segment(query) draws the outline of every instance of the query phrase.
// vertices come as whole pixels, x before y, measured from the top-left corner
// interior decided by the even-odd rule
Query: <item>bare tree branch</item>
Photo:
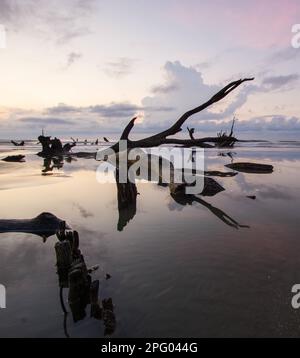
[[[128,146],[130,148],[142,147],[142,148],[158,146],[164,144],[178,144],[184,146],[196,146],[205,147],[209,146],[206,142],[219,143],[224,142],[228,138],[209,137],[205,138],[184,140],[185,139],[168,139],[168,137],[176,134],[182,130],[182,126],[187,119],[193,115],[199,113],[213,104],[218,102],[243,83],[247,81],[251,81],[255,78],[245,78],[230,83],[214,95],[206,102],[195,108],[186,112],[169,128],[157,134],[135,141],[133,141],[128,138],[131,131],[134,126],[136,118],[133,118],[125,128],[119,140],[127,140]],[[115,143],[111,148],[116,151],[118,151],[119,143]],[[230,137],[231,142],[237,141],[235,137]]]

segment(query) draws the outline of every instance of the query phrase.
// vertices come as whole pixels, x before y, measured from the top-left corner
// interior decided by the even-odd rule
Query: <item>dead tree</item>
[[[221,100],[244,82],[254,80],[254,78],[245,78],[230,83],[214,95],[206,102],[195,108],[186,112],[169,128],[159,133],[139,140],[133,141],[129,139],[129,135],[135,123],[136,117],[133,118],[125,128],[119,140],[127,140],[127,148],[143,148],[159,146],[165,144],[174,144],[186,147],[192,146],[205,147],[212,147],[207,143],[213,143],[215,144],[223,142],[225,138],[215,137],[206,137],[197,139],[193,137],[189,139],[167,138],[174,135],[175,135],[182,130],[182,126],[186,121],[189,118],[193,115],[198,113],[204,110],[213,104]],[[109,148],[117,152],[119,151],[119,141]],[[235,137],[230,137],[230,141],[233,142],[237,141]]]
[[[62,142],[57,138],[56,137],[52,140],[50,136],[39,135],[38,139],[42,146],[42,151],[37,154],[41,156],[46,157],[61,156],[69,153],[71,149],[75,146],[76,146],[76,142],[71,143],[67,143],[64,145],[62,145]]]

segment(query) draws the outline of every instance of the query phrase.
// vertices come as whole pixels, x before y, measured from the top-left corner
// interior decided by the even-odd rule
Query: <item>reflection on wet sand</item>
[[[156,156],[147,155],[147,161],[151,169],[155,168],[158,172],[159,180],[157,184],[164,187],[169,187],[171,197],[179,204],[183,206],[187,205],[191,205],[195,202],[200,204],[209,209],[210,211],[227,225],[236,228],[248,228],[249,226],[240,224],[234,219],[220,209],[208,203],[199,197],[200,196],[214,196],[225,190],[219,183],[209,176],[228,177],[232,177],[238,174],[234,172],[206,171],[202,172],[203,180],[203,191],[197,195],[185,194],[185,190],[190,184],[191,180],[187,180],[182,183],[176,183],[174,179],[177,172],[183,173],[184,169],[175,169],[170,161],[160,157],[158,161]],[[122,231],[129,221],[133,219],[136,214],[136,202],[138,193],[134,178],[131,177],[131,182],[125,183],[120,183],[119,180],[118,167],[116,167],[115,175],[117,191],[119,218],[117,227],[119,231]],[[171,168],[170,182],[168,185],[163,181],[163,173]],[[147,175],[142,178],[151,181],[151,173],[148,169]],[[141,169],[136,174],[139,179],[141,179]],[[127,162],[128,169],[132,163]],[[160,163],[158,167],[152,164]],[[193,172],[197,175],[196,171]]]
[[[54,157],[48,157],[44,158],[43,168],[42,171],[42,175],[52,175],[53,170],[55,169],[59,170],[63,168],[65,160],[67,163],[71,163],[72,161],[76,161],[77,159],[73,157],[69,156],[56,156]]]
[[[171,306],[180,307],[186,296],[186,291],[180,289],[183,280],[186,289],[190,290],[189,314],[201,317],[202,307],[209,312],[214,332],[217,326],[216,310],[210,306],[210,302],[195,282],[199,280],[206,289],[212,289],[204,285],[214,276],[226,271],[238,280],[239,269],[244,267],[244,251],[253,246],[257,257],[261,243],[257,244],[255,236],[261,234],[263,244],[272,235],[271,228],[263,231],[273,218],[267,213],[269,199],[288,200],[294,204],[292,190],[283,183],[277,187],[278,171],[268,177],[268,182],[265,176],[244,174],[224,169],[225,160],[229,163],[229,158],[217,158],[216,152],[208,170],[196,173],[204,178],[204,189],[197,195],[185,194],[186,184],[160,182],[142,187],[137,176],[133,183],[119,183],[117,168],[114,183],[102,186],[96,183],[94,174],[95,162],[80,158],[70,166],[66,164],[68,157],[46,159],[43,170],[47,173],[64,168],[73,174],[68,180],[57,181],[41,176],[41,158],[36,166],[39,183],[51,181],[52,186],[20,190],[11,201],[6,199],[10,211],[1,215],[13,215],[20,202],[20,215],[30,208],[31,217],[45,208],[57,212],[59,217],[67,216],[71,223],[79,226],[83,241],[81,245],[86,257],[80,252],[77,233],[69,228],[64,228],[61,219],[53,219],[47,214],[49,220],[47,226],[41,219],[19,220],[0,220],[0,232],[16,231],[36,234],[44,238],[58,233],[59,245],[64,246],[62,258],[69,257],[63,273],[57,264],[59,293],[55,274],[50,294],[54,297],[51,312],[58,308],[58,298],[59,294],[63,318],[64,336],[89,335],[98,334],[98,329],[104,325],[107,334],[122,335],[130,335],[158,332],[157,321],[163,315],[161,332],[169,332],[165,325],[170,325],[176,334],[182,334],[181,326],[185,319],[180,316],[173,318],[171,311],[166,308],[166,313],[147,310],[152,303],[146,299],[150,291],[163,292],[161,304],[168,308],[170,296],[175,297],[178,292],[178,298]],[[116,263],[119,277],[108,286],[113,292],[103,296],[113,297],[119,310],[117,314],[121,324],[116,327],[112,299],[100,300],[98,296],[99,282],[94,280],[85,260],[98,262],[98,257],[103,255],[103,247],[109,252],[106,259]],[[193,273],[188,279],[180,280],[172,278],[175,268],[170,263],[170,276],[165,263],[175,261],[168,258],[179,258],[189,272]],[[56,328],[62,326],[60,312],[56,313],[48,332],[42,330],[40,321],[28,335],[63,334]],[[231,305],[231,280],[224,274],[224,297]],[[148,286],[140,285],[148,271],[153,278],[163,271],[164,280],[145,280]],[[18,256],[23,272],[22,277],[29,276],[27,262]],[[225,321],[226,315],[223,302],[216,305],[221,318]],[[152,257],[159,256],[155,263],[148,262],[144,252],[150,248]],[[207,325],[192,319],[192,328],[205,330]],[[107,247],[98,241],[99,230],[107,235]],[[167,197],[171,199],[172,205],[181,210],[172,212],[163,200]],[[235,240],[241,237],[236,229],[249,227],[243,224],[251,224],[251,230],[242,230],[244,240]],[[266,270],[273,259],[268,246]],[[257,194],[257,201],[248,200],[245,195]],[[254,254],[245,259],[250,268]],[[240,181],[247,177],[248,190],[245,194],[245,184]],[[14,332],[23,329],[16,320]],[[202,240],[198,240],[199,227],[203,231]],[[162,160],[157,170],[162,173],[164,169]],[[276,188],[290,197],[273,192]],[[29,236],[27,251],[32,253]],[[73,321],[82,322],[83,326],[73,325]],[[21,291],[30,300],[32,294]],[[278,220],[283,228],[285,217]],[[50,239],[45,245],[36,245],[45,247],[51,245]],[[42,281],[35,280],[35,285],[40,286]],[[115,213],[120,214],[116,225]],[[57,198],[52,198],[52,193],[58,193]],[[95,321],[101,314],[102,322]],[[144,303],[139,306],[136,297]],[[43,197],[44,201],[36,199],[35,196]],[[242,297],[247,301],[249,292]],[[238,157],[242,161],[249,161],[244,157]],[[185,259],[194,256],[198,258],[194,260]],[[115,231],[117,226],[118,231],[124,231],[121,235]],[[222,268],[218,271],[213,265],[217,265]],[[159,221],[161,229],[154,226]],[[52,265],[47,273],[50,278]],[[260,289],[258,277],[256,289]],[[141,322],[137,327],[135,318]],[[68,291],[68,302],[64,295]],[[145,223],[151,223],[150,230]],[[140,237],[141,228],[145,234]],[[5,243],[11,240],[9,234]],[[229,265],[225,259],[230,256]],[[172,251],[170,242],[174,243]],[[152,182],[145,176],[145,180]],[[89,235],[86,230],[91,230]]]
[[[239,224],[236,220],[231,217],[219,208],[215,207],[209,203],[199,197],[195,195],[188,195],[182,194],[178,195],[174,194],[171,194],[171,196],[176,202],[177,203],[183,206],[188,205],[193,205],[194,202],[202,205],[211,211],[211,213],[217,217],[221,220],[227,225],[236,228],[236,229],[241,228],[249,228],[249,226],[247,225],[243,225]]]
[[[59,241],[55,244],[55,248],[57,263],[57,273],[59,278],[60,296],[60,300],[64,316],[64,330],[67,337],[69,337],[67,329],[67,317],[68,313],[65,306],[62,293],[64,288],[69,288],[68,297],[68,302],[72,313],[73,321],[77,322],[85,318],[87,305],[91,305],[90,317],[99,320],[103,320],[105,328],[105,335],[109,335],[113,333],[115,329],[116,323],[113,304],[111,298],[102,300],[102,308],[98,299],[99,292],[99,280],[92,280],[91,274],[98,269],[98,265],[88,268],[85,262],[84,257],[79,248],[79,236],[77,231],[67,231],[64,221],[62,222],[59,229],[56,234]]]
[[[117,227],[118,231],[122,231],[129,221],[133,219],[136,214],[136,202],[138,193],[137,188],[135,183],[129,181],[126,183],[120,183],[119,176],[119,172],[116,168],[115,175],[116,182],[117,188],[117,193],[118,207],[119,217]]]
[[[62,220],[58,218],[54,215],[50,213],[44,212],[34,218],[30,219],[10,219],[8,220],[0,219],[0,233],[11,232],[15,232],[30,233],[42,237],[44,241],[49,237],[55,234],[59,227],[62,222]]]
[[[70,337],[67,327],[67,322],[68,312],[65,305],[63,297],[63,288],[69,288],[68,297],[68,301],[74,322],[82,320],[86,317],[86,309],[89,304],[91,305],[90,317],[99,320],[103,320],[105,329],[104,334],[109,336],[115,331],[116,322],[113,303],[111,298],[103,299],[101,305],[98,298],[99,292],[99,280],[92,280],[91,274],[98,269],[98,265],[88,268],[85,262],[84,257],[79,248],[79,236],[77,231],[72,231],[65,221],[61,220],[51,213],[42,213],[36,217],[31,219],[20,219],[0,220],[0,233],[10,232],[29,233],[42,237],[44,243],[48,237],[56,234],[58,241],[55,245],[57,273],[59,278],[60,298],[60,302],[64,316],[63,326],[66,337]]]

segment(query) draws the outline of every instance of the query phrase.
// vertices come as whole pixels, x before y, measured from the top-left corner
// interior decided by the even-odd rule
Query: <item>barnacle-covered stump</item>
[[[95,266],[90,269],[87,268],[84,258],[79,248],[79,236],[77,231],[68,231],[66,228],[66,223],[62,221],[56,233],[58,240],[59,240],[55,245],[57,272],[59,278],[60,296],[62,307],[66,316],[68,312],[64,306],[62,291],[63,288],[69,288],[68,295],[68,302],[72,313],[73,321],[76,322],[85,318],[86,316],[86,308],[88,304],[91,304],[91,309],[90,316],[96,319],[100,320],[104,317],[102,312],[103,312],[98,296],[99,296],[99,280],[92,281],[91,273],[99,267]],[[116,321],[112,310],[110,306],[110,313],[106,313],[105,317],[111,317],[104,320],[105,332],[113,333]],[[111,304],[112,307],[112,300],[108,299]]]

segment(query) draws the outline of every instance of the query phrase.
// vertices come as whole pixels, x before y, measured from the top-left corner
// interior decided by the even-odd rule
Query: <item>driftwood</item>
[[[61,156],[66,154],[70,152],[70,151],[76,144],[76,142],[71,143],[67,143],[63,146],[61,142],[58,138],[51,139],[51,137],[49,136],[39,135],[38,139],[42,146],[42,151],[37,154],[44,157],[46,157]]]
[[[233,146],[236,141],[238,141],[233,135],[234,119],[231,130],[230,135],[220,132],[217,137],[207,137],[198,139],[193,136],[194,129],[189,129],[190,139],[169,138],[181,131],[183,125],[189,117],[204,110],[213,104],[221,100],[244,82],[254,80],[254,78],[245,78],[230,83],[210,98],[208,101],[197,107],[184,113],[171,127],[159,133],[139,140],[133,141],[129,139],[129,135],[135,123],[136,117],[133,118],[125,128],[119,140],[125,140],[127,143],[127,148],[145,148],[154,147],[166,144],[178,145],[184,147],[192,147],[196,146],[204,148],[209,148],[213,147],[212,143],[216,146],[222,147]],[[42,145],[42,151],[37,154],[44,157],[60,156],[69,153],[72,147],[76,145],[76,141],[72,138],[73,142],[62,145],[61,141],[57,138],[52,139],[48,136],[41,135],[37,138]],[[96,153],[84,153],[73,153],[74,156],[89,158],[96,158]],[[119,153],[119,141],[110,147],[115,153]],[[109,142],[107,138],[103,137],[105,142]],[[87,140],[84,140],[84,144],[87,145]]]
[[[235,118],[233,118],[230,134],[228,136],[226,132],[222,132],[222,131],[217,134],[220,139],[220,140],[217,144],[216,142],[216,146],[220,148],[229,147],[233,147],[237,139],[233,137],[233,131],[235,122]]]
[[[60,227],[63,221],[54,215],[50,213],[44,212],[34,218],[30,219],[14,219],[6,220],[4,219],[0,220],[0,233],[9,232],[16,232],[29,233],[40,236],[45,239],[55,234]],[[64,225],[68,228],[66,224]]]
[[[135,123],[137,117],[133,118],[125,128],[119,140],[127,140],[127,148],[143,148],[159,146],[165,144],[174,144],[186,147],[195,146],[204,147],[211,146],[207,143],[222,144],[228,138],[224,135],[216,137],[209,137],[197,139],[193,137],[191,139],[187,139],[167,138],[174,135],[175,135],[182,130],[182,126],[189,117],[204,110],[213,104],[221,100],[243,83],[247,81],[251,81],[255,78],[245,78],[230,83],[209,99],[208,101],[197,107],[184,113],[171,127],[157,134],[139,140],[133,141],[129,139],[129,135]],[[111,146],[110,148],[117,152],[119,151],[119,144],[118,142]],[[229,137],[231,143],[237,141],[237,139],[233,137]]]
[[[208,196],[211,197],[225,190],[223,187],[212,178],[205,175],[213,176],[230,177],[234,176],[238,173],[232,172],[206,171],[199,174],[203,176],[204,184],[202,192],[197,195],[187,195],[185,192],[186,187],[191,185],[185,182],[181,183],[174,183],[175,170],[172,164],[167,159],[163,158],[158,159],[153,155],[151,156],[144,153],[144,155],[148,157],[148,165],[152,172],[148,171],[146,176],[140,179],[151,181],[151,173],[156,172],[159,179],[157,184],[164,187],[168,187],[172,198],[178,203],[185,205],[189,203],[195,202],[199,203],[207,208],[227,225],[238,228],[239,227],[244,227],[241,225],[223,211],[213,206],[202,199],[198,196]],[[115,173],[118,196],[118,209],[119,213],[118,230],[122,231],[129,221],[133,219],[136,213],[137,188],[135,182],[119,183],[118,178],[118,168],[116,168],[116,175]],[[163,172],[166,168],[171,170],[170,181],[169,183],[165,183],[162,179]],[[196,174],[193,170],[190,172]],[[128,163],[129,167],[132,163]],[[142,155],[142,150],[139,155]]]
[[[165,184],[159,181],[158,184],[169,188],[171,197],[180,205],[190,205],[194,202],[198,203],[210,210],[211,213],[216,216],[227,225],[236,228],[235,229],[249,227],[246,225],[242,225],[222,210],[208,203],[198,196],[213,196],[225,190],[222,186],[213,179],[209,177],[204,177],[204,186],[202,192],[196,195],[185,194],[185,188],[190,184],[184,183],[174,183],[174,181]],[[129,221],[133,219],[136,213],[137,188],[135,183],[118,183],[117,176],[116,174],[116,181],[118,192],[118,203],[119,215],[118,230],[122,230],[127,225]],[[166,159],[159,161],[160,166],[158,171],[162,172],[161,166],[164,164],[168,165]],[[221,174],[218,171],[217,174]]]
[[[273,172],[273,166],[271,165],[255,163],[241,162],[237,163],[233,163],[225,165],[227,167],[234,170],[241,172],[247,173],[264,174],[268,174]]]
[[[2,159],[3,161],[10,162],[25,162],[25,155],[11,155],[13,156],[8,156]]]
[[[25,144],[25,142],[23,141],[19,142],[19,143],[13,140],[11,140],[11,143],[16,146],[24,146]]]
[[[233,118],[233,120],[230,133],[228,136],[226,132],[221,132],[217,133],[218,142],[215,142],[215,147],[223,148],[226,147],[233,147],[236,141],[238,141],[233,135],[233,130],[235,122],[235,118]],[[194,136],[195,130],[196,129],[192,128],[187,127],[188,132],[191,140],[193,142],[196,140]],[[208,145],[207,143],[207,147],[213,147],[212,145]],[[187,145],[190,146],[192,145]]]
[[[83,257],[79,257],[74,259],[71,265],[68,275],[69,288],[68,299],[69,305],[71,309],[73,317],[74,322],[81,320],[86,316],[85,308],[90,302],[90,296],[91,276],[87,272],[87,268],[85,263]]]
[[[207,176],[224,177],[233,177],[237,175],[239,173],[235,172],[228,172],[212,171],[204,171],[204,175]]]
[[[138,194],[136,184],[129,181],[129,179],[127,183],[119,183],[119,172],[117,168],[115,174],[117,189],[117,194],[118,206],[119,218],[117,227],[119,232],[123,230],[123,229],[128,223],[132,219],[133,219],[136,213],[136,199]]]
[[[114,332],[116,325],[116,320],[114,312],[114,308],[113,303],[111,298],[107,299],[102,300],[103,314],[103,319],[105,327],[105,335],[110,335]]]
[[[66,324],[67,311],[63,301],[63,288],[69,288],[68,295],[68,302],[72,313],[73,321],[76,322],[85,318],[87,305],[91,304],[90,316],[98,320],[103,319],[105,330],[105,334],[112,334],[115,328],[116,322],[113,310],[112,298],[104,300],[101,307],[99,300],[99,280],[92,280],[91,273],[99,267],[95,266],[90,269],[87,268],[84,258],[79,248],[79,236],[77,231],[67,231],[65,222],[62,221],[59,228],[56,233],[58,241],[55,246],[57,272],[59,280],[60,292],[60,299],[64,316],[64,327],[66,336],[68,336]],[[106,302],[110,303],[108,309]]]
[[[256,196],[254,195],[248,195],[250,196],[245,196],[248,198],[254,200],[256,199]]]

